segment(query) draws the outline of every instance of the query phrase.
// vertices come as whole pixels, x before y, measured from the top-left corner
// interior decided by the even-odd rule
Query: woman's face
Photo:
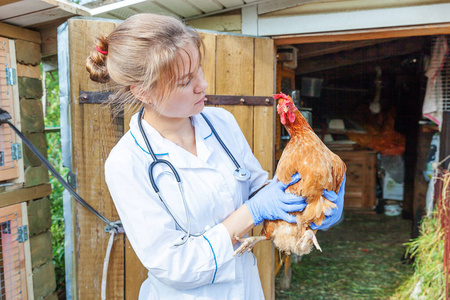
[[[152,102],[151,109],[163,116],[173,118],[185,118],[199,113],[204,109],[205,92],[208,86],[201,68],[199,65],[199,56],[197,47],[191,42],[185,50],[181,52],[182,64],[181,76],[177,84],[177,89],[166,99],[156,99],[156,94],[151,92],[149,95],[151,100],[157,100]]]

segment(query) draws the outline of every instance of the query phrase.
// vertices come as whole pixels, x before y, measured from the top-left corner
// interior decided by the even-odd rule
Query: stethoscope
[[[152,156],[153,161],[150,165],[148,171],[151,184],[164,206],[177,225],[185,234],[180,243],[173,244],[176,246],[182,245],[192,236],[196,237],[201,236],[206,232],[206,229],[199,233],[191,233],[191,227],[189,215],[187,208],[187,204],[181,183],[180,177],[174,166],[169,161],[157,158],[143,129],[142,122],[142,116],[144,112],[144,108],[143,106],[138,115],[138,124],[141,134],[148,149],[149,154]],[[172,172],[167,171],[163,172],[174,176],[177,182],[180,194],[181,194],[185,212],[188,227],[187,230],[180,224],[167,203],[164,199],[155,181],[153,171],[154,167],[159,164],[164,164],[168,166]],[[246,169],[241,167],[224,143],[207,117],[202,113],[201,114],[216,138],[224,150],[233,162],[236,167],[236,169],[233,174],[238,181],[245,181],[251,178],[251,173]]]

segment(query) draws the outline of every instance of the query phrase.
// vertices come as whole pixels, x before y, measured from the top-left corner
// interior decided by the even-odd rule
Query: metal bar
[[[206,95],[206,99],[205,101],[207,105],[239,105],[262,106],[272,106],[274,103],[274,99],[270,96],[246,96],[224,95]],[[79,104],[99,104],[104,103],[108,100],[110,96],[114,94],[113,92],[92,92],[80,91]]]
[[[45,128],[44,132],[46,133],[57,132],[59,133],[61,129],[61,127],[59,126],[57,127],[45,127]]]
[[[80,91],[79,103],[82,104],[100,104],[106,102],[109,98],[111,96],[115,94],[112,92],[90,92]]]
[[[223,95],[206,95],[206,101],[205,99],[207,105],[239,105],[262,106],[272,106],[274,103],[274,99],[270,96],[245,96]]]

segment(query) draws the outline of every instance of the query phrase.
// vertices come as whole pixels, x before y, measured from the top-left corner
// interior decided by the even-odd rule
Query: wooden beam
[[[391,41],[393,39],[378,39],[376,40],[368,40],[348,42],[331,42],[323,43],[305,44],[301,44],[297,46],[298,50],[298,59],[303,59],[312,57],[325,55],[348,50],[370,46]]]
[[[39,28],[40,33],[42,42],[41,47],[41,55],[44,56],[56,55],[57,53],[57,30],[58,26],[66,21],[65,17],[64,19],[59,20],[56,24],[49,26],[44,27],[46,28]]]
[[[244,4],[236,5],[232,6],[218,10],[213,11],[203,14],[196,15],[191,17],[185,18],[185,20],[190,20],[207,17],[209,16],[221,14],[235,10],[240,9],[258,4],[258,5],[269,2],[274,1],[272,0],[259,0],[255,1],[246,1],[248,2]]]
[[[258,23],[258,33],[262,36],[271,36],[291,34],[299,34],[366,29],[370,29],[416,25],[424,25],[446,23],[450,22],[450,16],[448,12],[450,9],[450,2],[444,4],[424,5],[408,7],[375,9],[368,10],[320,14],[279,17],[259,18]]]
[[[304,60],[298,62],[298,67],[296,71],[296,75],[305,74],[357,64],[364,62],[368,62],[395,56],[399,56],[419,51],[424,45],[426,39],[420,38],[405,40],[407,41],[399,40],[383,44],[379,44],[369,48],[364,48],[351,51],[341,52],[338,54],[333,54],[320,57],[320,58]]]
[[[23,188],[9,192],[0,193],[0,207],[8,206],[11,205],[36,199],[42,198],[50,195],[52,191],[50,184],[42,184],[44,185],[32,186],[34,187]]]
[[[0,6],[2,6],[10,4],[21,1],[23,0],[3,0],[1,1],[0,2]]]
[[[344,66],[339,68],[316,72],[308,74],[308,76],[321,78],[322,77],[327,81],[340,79],[344,78],[350,81],[362,81],[366,80],[367,74],[376,74],[376,66],[380,66],[384,73],[386,71],[391,73],[396,71],[393,69],[399,68],[398,62],[407,58],[405,57],[395,57],[391,58],[383,59],[374,63],[373,61],[360,63],[360,64]]]
[[[365,1],[357,0],[324,0],[320,1],[316,1],[312,3],[308,3],[305,5],[300,5],[283,9],[281,8],[272,12],[264,14],[263,17],[281,17],[299,15],[330,14],[330,13],[343,12],[357,11],[377,9],[383,9],[401,7],[408,7],[424,5],[430,5],[444,3],[448,3],[448,0],[400,0],[402,1],[394,0],[363,0]]]
[[[39,66],[25,65],[26,64],[17,63],[17,69],[16,67],[18,77],[24,77],[41,79],[41,72]]]
[[[41,44],[41,39],[40,34],[39,32],[27,29],[22,28],[4,23],[0,22],[0,36],[8,38],[17,39]]]
[[[450,34],[450,22],[441,24],[429,25],[406,26],[390,28],[366,29],[348,31],[328,32],[309,34],[288,35],[272,37],[274,40],[276,46],[283,45],[329,42],[348,41],[369,40],[389,38],[396,38],[418,36],[425,36],[446,34]]]
[[[86,16],[90,16],[89,10],[86,8],[82,6],[72,2],[64,0],[39,0],[48,3],[52,5],[57,6],[61,9],[72,14],[77,15]]]
[[[272,1],[258,5],[258,13],[259,15],[268,13],[276,11],[293,7],[303,5],[307,3],[316,2],[320,2],[317,0],[275,0],[277,1]]]
[[[7,19],[7,23],[16,24],[25,27],[36,27],[44,23],[50,23],[56,20],[63,18],[67,19],[74,16],[72,13],[62,10],[58,7],[47,8],[39,11],[36,11],[17,16],[12,17]]]

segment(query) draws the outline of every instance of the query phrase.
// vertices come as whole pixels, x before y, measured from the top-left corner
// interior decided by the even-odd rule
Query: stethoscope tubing
[[[190,219],[187,207],[187,204],[182,186],[180,177],[174,166],[169,161],[157,158],[144,131],[142,124],[142,117],[145,107],[142,107],[138,115],[138,126],[141,132],[141,134],[148,149],[148,153],[152,156],[153,161],[150,165],[148,170],[150,182],[154,190],[163,204],[166,210],[174,220],[176,224],[185,234],[180,243],[176,243],[173,245],[178,246],[182,245],[192,236],[196,237],[201,236],[207,231],[205,230],[199,233],[191,233],[191,226]],[[178,184],[179,190],[182,198],[186,216],[186,219],[188,226],[187,230],[180,224],[167,203],[162,196],[154,178],[153,170],[157,164],[163,164],[169,167]],[[241,170],[245,173],[249,171],[241,168],[239,164],[220,137],[208,118],[202,113],[201,114],[224,150],[233,162],[237,169],[236,169],[235,173]],[[237,180],[243,181],[248,179],[250,177],[243,178],[239,178],[235,176]]]
[[[212,131],[214,135],[221,145],[222,147],[233,162],[238,170],[242,168],[240,166],[239,164],[227,147],[222,140],[216,131],[214,127],[206,116],[202,113],[200,113]]]

